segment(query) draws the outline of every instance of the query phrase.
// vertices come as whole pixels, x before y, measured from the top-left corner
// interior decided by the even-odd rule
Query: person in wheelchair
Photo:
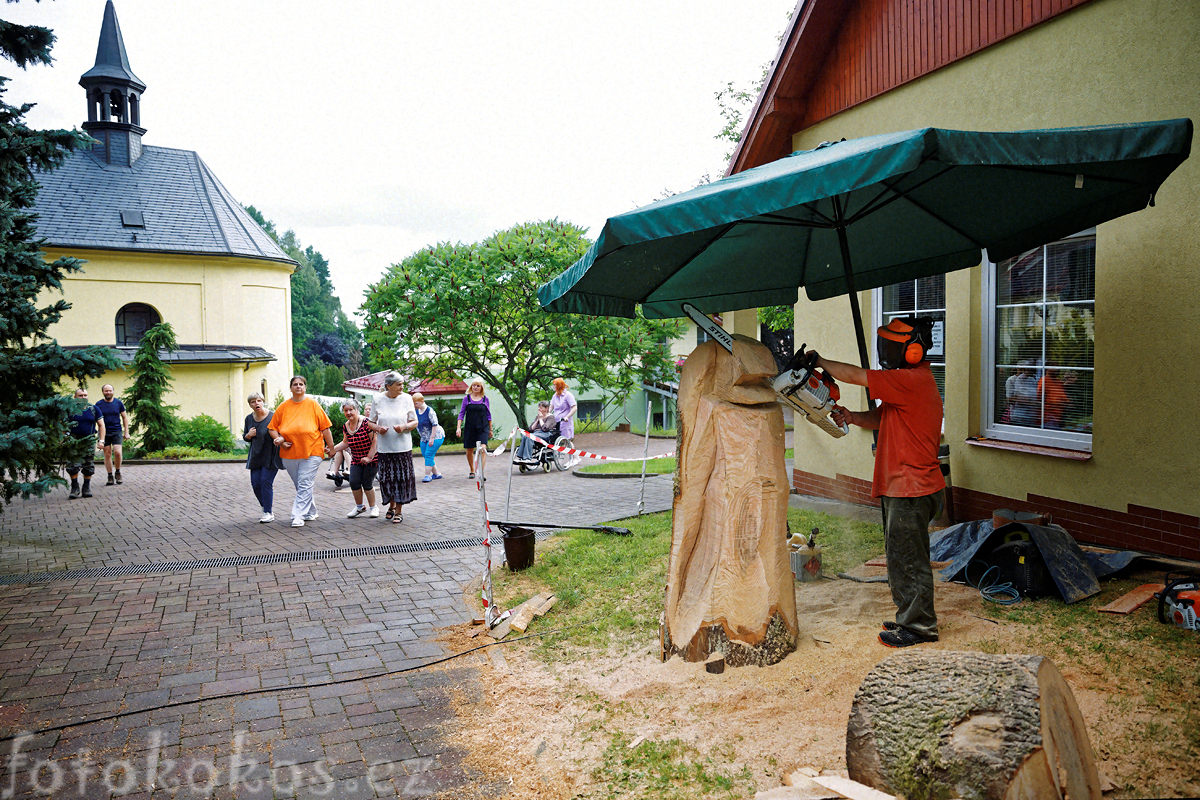
[[[558,435],[559,429],[558,422],[550,411],[550,405],[548,401],[539,401],[537,416],[528,430],[537,438],[523,437],[514,455],[514,460],[536,465],[539,461],[538,453],[543,449],[545,443],[552,443]]]

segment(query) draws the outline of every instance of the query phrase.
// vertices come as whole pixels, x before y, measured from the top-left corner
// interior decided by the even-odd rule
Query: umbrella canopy
[[[539,288],[539,301],[549,311],[633,317],[639,303],[646,318],[681,317],[683,301],[709,313],[794,303],[800,286],[815,300],[978,265],[983,248],[997,261],[1147,206],[1164,179],[1189,155],[1193,122],[1184,119],[1136,124],[1010,132],[976,132],[928,128],[826,144],[708,184],[609,219],[591,249],[570,268]]]

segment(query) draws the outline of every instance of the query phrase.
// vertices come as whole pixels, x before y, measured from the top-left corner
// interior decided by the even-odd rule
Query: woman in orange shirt
[[[301,527],[308,521],[318,519],[318,514],[313,497],[314,482],[323,457],[329,457],[334,446],[330,419],[316,401],[306,397],[306,379],[302,376],[294,376],[290,383],[292,397],[284,402],[276,409],[268,430],[279,451],[284,467],[294,483],[296,491],[292,509],[291,527]]]

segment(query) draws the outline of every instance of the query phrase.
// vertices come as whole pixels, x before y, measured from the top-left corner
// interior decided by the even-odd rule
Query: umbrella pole
[[[851,267],[850,251],[845,226],[842,203],[840,198],[834,196],[833,201],[834,213],[839,245],[850,302],[861,366],[866,370],[870,370],[870,365],[859,301]],[[868,387],[863,385],[868,410],[873,410],[875,406]],[[873,441],[876,445],[878,441],[878,430],[872,430]]]

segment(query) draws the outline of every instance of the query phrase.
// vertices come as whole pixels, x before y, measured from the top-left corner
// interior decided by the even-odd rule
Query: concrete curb
[[[641,473],[584,473],[577,471],[572,472],[573,477],[592,479],[625,479],[632,478],[636,479],[642,477]],[[647,473],[646,478],[658,476],[672,474],[670,473]]]

